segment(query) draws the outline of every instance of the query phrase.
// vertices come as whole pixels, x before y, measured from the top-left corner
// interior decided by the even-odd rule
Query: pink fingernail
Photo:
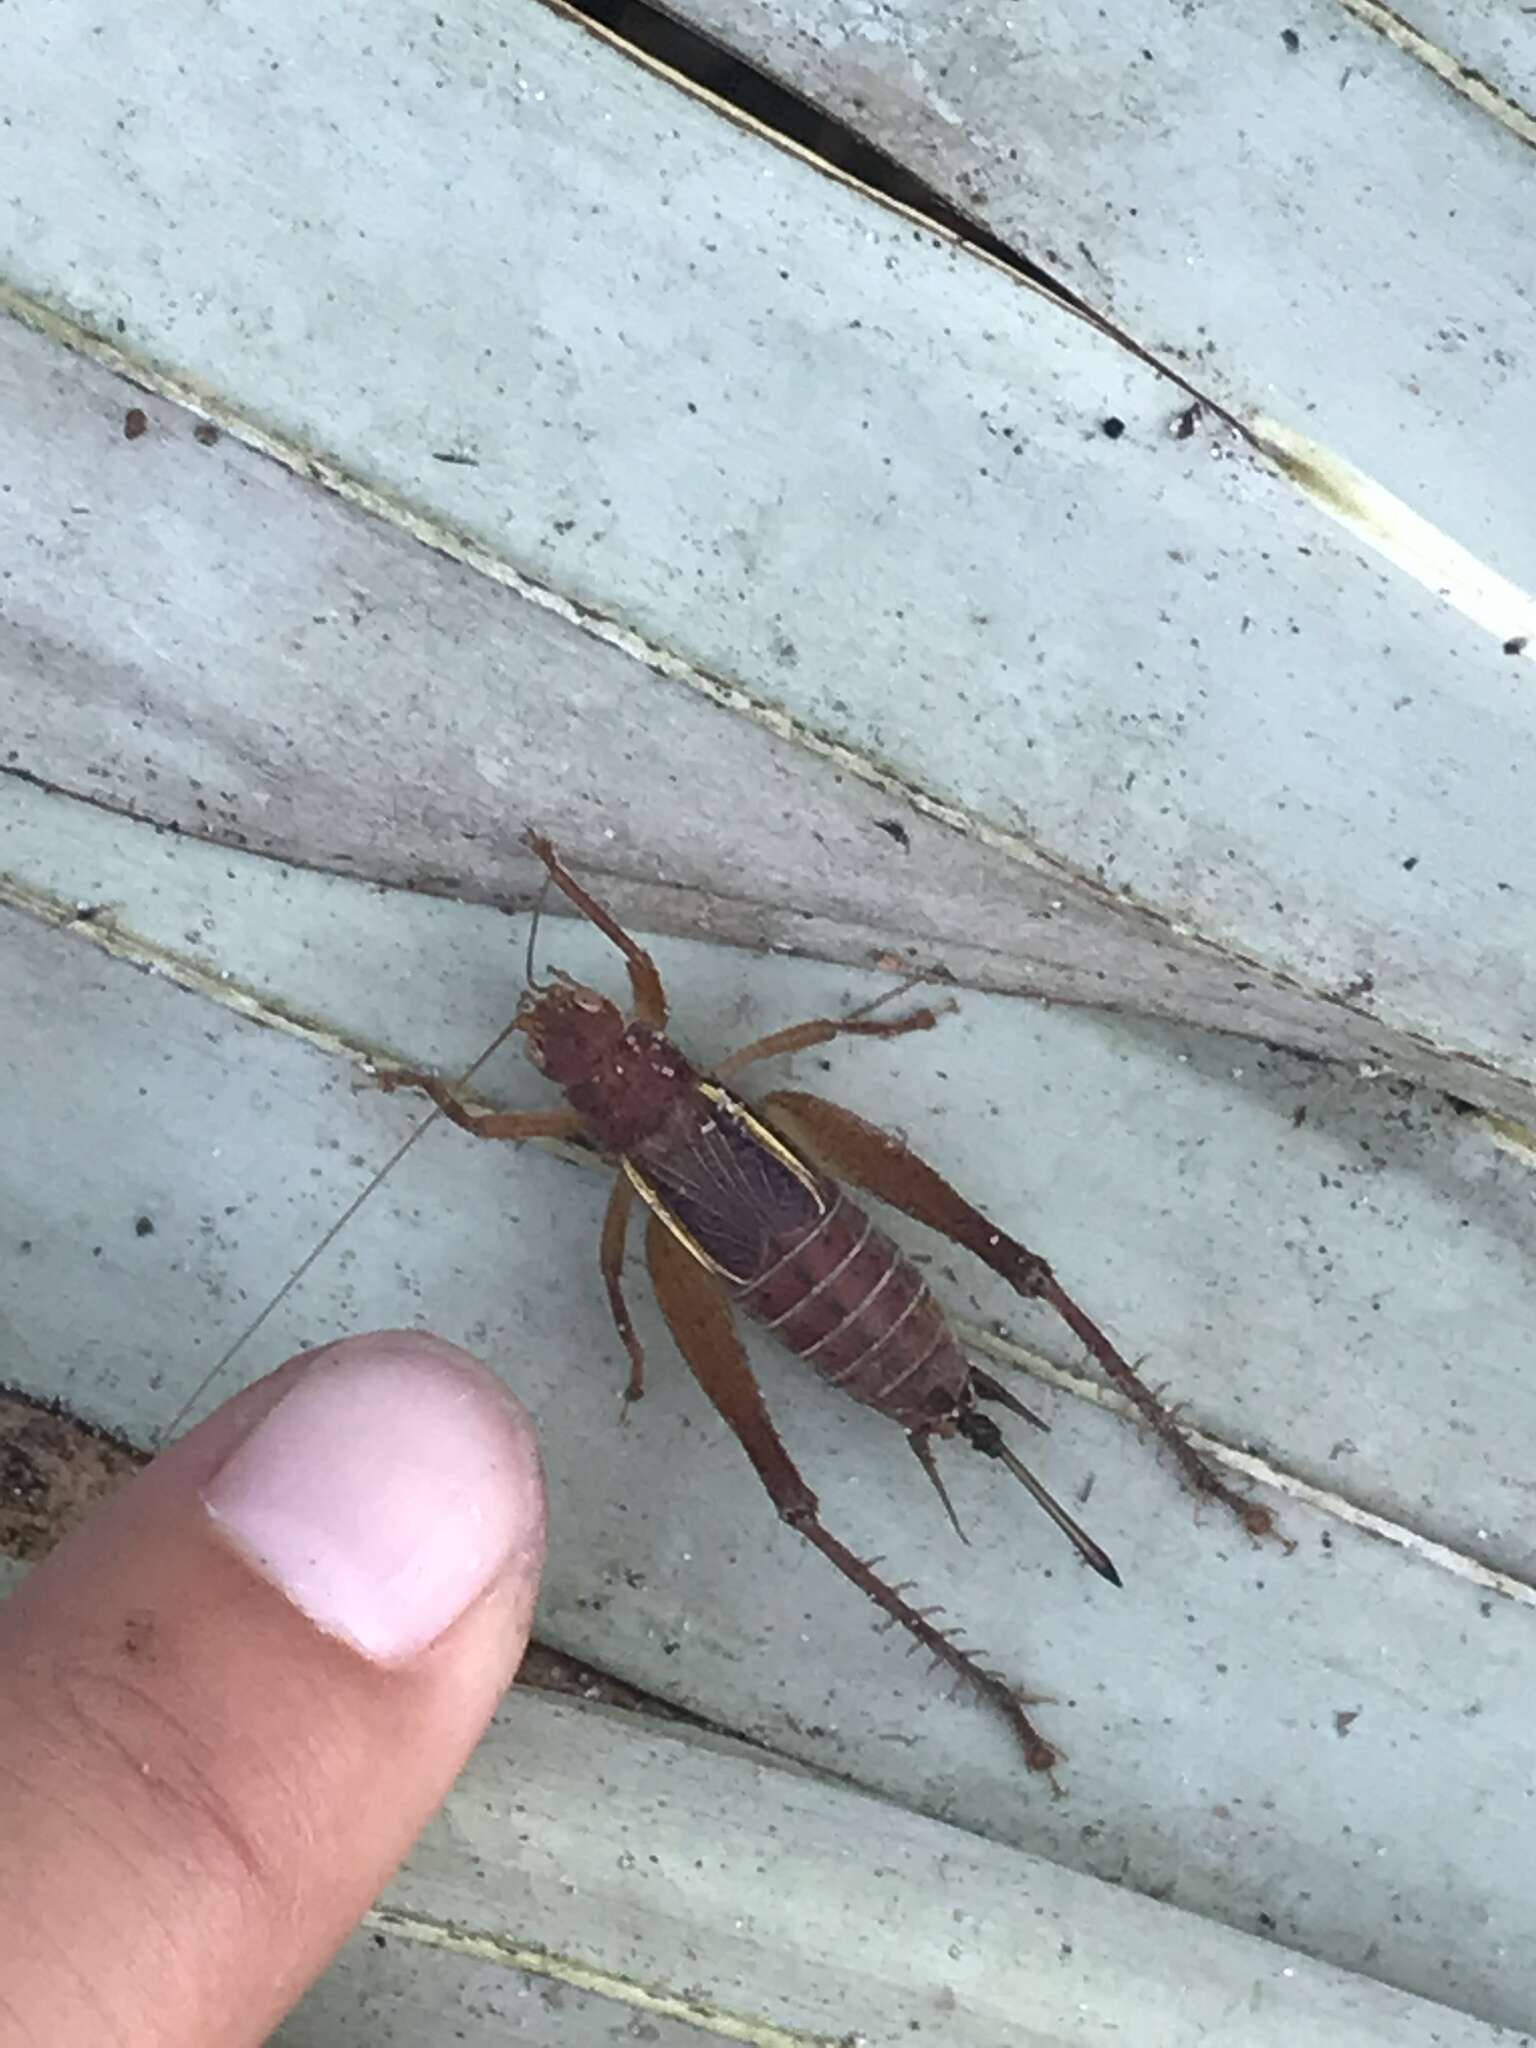
[[[259,1572],[321,1629],[350,1641],[364,1656],[384,1664],[410,1658],[443,1633],[520,1552],[537,1568],[543,1555],[544,1494],[534,1435],[526,1415],[485,1369],[458,1348],[411,1332],[346,1340],[323,1355],[276,1404],[235,1450],[205,1490],[205,1505],[218,1526]]]

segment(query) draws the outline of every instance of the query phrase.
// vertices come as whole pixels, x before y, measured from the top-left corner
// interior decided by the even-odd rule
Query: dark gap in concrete
[[[1056,279],[944,198],[936,189],[844,122],[707,35],[647,0],[562,0],[571,13],[590,22],[738,110],[750,120],[983,253],[1079,311],[1090,309]]]
[[[1211,392],[1196,386],[1185,372],[1134,337],[1055,276],[960,209],[901,162],[860,135],[855,128],[650,0],[549,0],[557,9],[678,75],[687,83],[740,111],[744,118],[800,149],[833,173],[847,177],[998,264],[1086,321],[1231,429],[1268,461],[1272,460],[1249,426]]]

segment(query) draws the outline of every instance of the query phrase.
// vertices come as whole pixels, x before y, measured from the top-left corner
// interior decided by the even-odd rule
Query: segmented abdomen
[[[827,1211],[754,1280],[733,1290],[741,1307],[763,1328],[835,1386],[913,1431],[939,1427],[960,1409],[970,1369],[932,1293],[907,1256],[842,1189],[829,1185]]]
[[[831,1383],[911,1430],[941,1431],[964,1406],[971,1370],[930,1291],[909,1259],[844,1190],[799,1158],[741,1102],[718,1085],[688,1071],[688,1085],[673,1090],[665,1115],[625,1154],[625,1172],[691,1250],[720,1277],[741,1309]],[[668,1068],[686,1067],[681,1054],[666,1047]]]

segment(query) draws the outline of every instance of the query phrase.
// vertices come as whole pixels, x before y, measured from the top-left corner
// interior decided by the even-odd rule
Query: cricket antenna
[[[551,874],[546,871],[541,888],[535,902],[528,934],[525,956],[525,986],[536,992],[548,986],[536,978],[534,970],[534,958],[539,927],[553,878]]]
[[[963,1412],[958,1419],[958,1431],[979,1450],[1003,1463],[1069,1539],[1085,1562],[1102,1577],[1117,1587],[1123,1583],[1109,1556],[1083,1529],[1016,1456],[1006,1443],[994,1421],[973,1408]]]
[[[413,1146],[444,1113],[440,1105],[419,1121],[317,1240],[300,1263],[208,1369],[155,1439],[157,1448],[163,1448],[233,1360],[257,1334]],[[516,1018],[501,1029],[454,1085],[453,1093],[460,1093],[476,1073],[519,1027]]]

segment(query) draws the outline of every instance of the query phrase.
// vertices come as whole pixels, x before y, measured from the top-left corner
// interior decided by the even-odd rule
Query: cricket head
[[[557,973],[548,983],[527,990],[517,1012],[516,1027],[524,1036],[530,1060],[561,1090],[567,1092],[611,1063],[627,1028],[625,1018],[618,1006],[596,991]]]

